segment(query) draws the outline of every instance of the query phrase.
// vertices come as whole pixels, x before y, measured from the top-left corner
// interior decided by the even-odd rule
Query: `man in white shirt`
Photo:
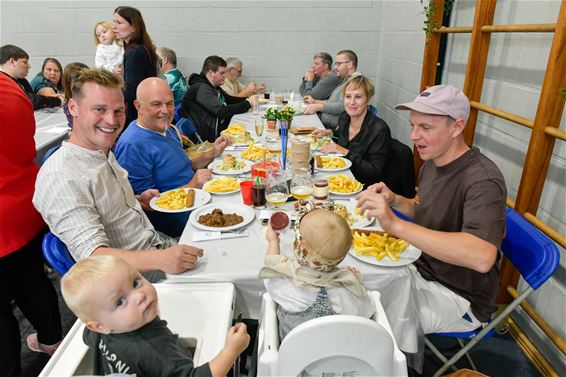
[[[110,254],[124,258],[135,268],[141,271],[159,270],[170,273],[178,273],[193,268],[203,250],[187,245],[177,245],[175,240],[156,231],[149,221],[142,208],[148,209],[150,199],[157,194],[157,190],[147,190],[135,197],[127,177],[127,173],[117,162],[111,149],[124,126],[125,118],[125,107],[122,89],[123,81],[119,76],[108,71],[96,69],[83,70],[72,86],[72,97],[68,104],[73,120],[73,131],[68,142],[64,142],[61,148],[46,161],[38,174],[33,202],[53,233],[64,242],[75,259],[82,259],[91,255]]]

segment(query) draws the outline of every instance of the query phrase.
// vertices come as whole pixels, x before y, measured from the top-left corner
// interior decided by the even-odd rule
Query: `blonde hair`
[[[76,77],[71,81],[71,88],[72,98],[76,101],[80,101],[84,96],[82,89],[84,85],[89,82],[108,88],[116,88],[122,90],[124,84],[122,76],[116,74],[105,69],[91,68],[86,69],[82,69]]]
[[[368,101],[374,96],[375,92],[375,87],[371,80],[364,76],[360,75],[359,76],[355,76],[349,79],[345,84],[342,90],[342,96],[345,98],[346,92],[349,88],[354,89],[362,88],[366,95],[368,99]]]
[[[97,47],[100,43],[97,34],[96,30],[98,26],[102,26],[106,29],[109,30],[112,35],[114,42],[116,39],[116,37],[113,31],[113,27],[112,26],[109,22],[105,21],[102,21],[95,24],[93,32],[94,32],[94,36],[95,44]]]
[[[121,258],[110,255],[101,255],[99,256],[92,256],[79,261],[71,267],[61,280],[61,291],[65,302],[74,314],[85,323],[90,320],[95,320],[92,316],[89,310],[90,307],[89,302],[92,297],[92,289],[101,281],[108,277],[116,268],[122,264],[127,264],[127,262]]]
[[[305,215],[301,221],[300,226],[301,236],[306,247],[310,252],[314,252],[324,258],[334,260],[345,257],[352,244],[353,239],[351,230],[348,224],[343,217],[330,210],[322,209],[316,209]]]

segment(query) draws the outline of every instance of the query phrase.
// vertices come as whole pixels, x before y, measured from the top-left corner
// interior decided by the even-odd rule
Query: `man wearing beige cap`
[[[419,274],[415,274],[416,297],[420,323],[425,333],[464,331],[473,330],[489,320],[490,316],[496,308],[495,297],[497,291],[499,275],[496,263],[505,229],[505,210],[506,188],[503,176],[497,166],[476,148],[468,146],[465,142],[463,132],[469,116],[470,106],[467,97],[453,85],[438,85],[425,90],[413,102],[397,105],[395,109],[410,110],[411,138],[420,156],[425,162],[420,171],[418,195],[414,198],[405,198],[392,192],[382,183],[377,183],[358,195],[358,202],[362,211],[367,210],[366,216],[376,217],[384,230],[400,237],[422,250],[423,254],[414,264]],[[393,214],[391,207],[416,221],[414,223],[403,220]]]

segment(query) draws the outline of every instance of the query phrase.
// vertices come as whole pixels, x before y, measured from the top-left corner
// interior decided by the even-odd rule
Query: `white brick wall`
[[[200,71],[204,58],[209,55],[237,56],[244,61],[244,81],[251,79],[266,82],[269,88],[276,90],[292,89],[297,90],[302,76],[311,63],[313,55],[319,51],[326,51],[333,55],[341,49],[352,49],[359,54],[360,70],[375,80],[377,72],[377,56],[379,45],[381,1],[191,1],[138,1],[123,3],[137,7],[141,11],[150,35],[157,46],[166,46],[174,49],[178,55],[179,67],[186,75]],[[45,57],[50,56],[56,57],[64,65],[73,61],[81,61],[92,66],[94,62],[95,48],[92,29],[95,23],[102,20],[112,21],[112,12],[120,2],[60,1],[25,1],[1,0],[1,19],[0,44],[10,43],[22,47],[30,54],[32,67],[29,79],[38,72]]]

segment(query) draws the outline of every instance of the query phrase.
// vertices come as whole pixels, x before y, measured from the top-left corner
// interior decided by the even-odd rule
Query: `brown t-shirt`
[[[504,179],[497,166],[476,148],[472,148],[453,162],[441,167],[436,167],[432,161],[426,161],[420,171],[418,196],[420,201],[416,206],[415,218],[416,223],[430,229],[447,232],[466,232],[485,240],[500,249],[505,230],[505,203],[507,194]],[[472,313],[482,322],[486,322],[492,312],[496,309],[495,300],[500,272],[495,264],[488,273],[480,273],[470,269],[446,263],[427,255],[425,251],[416,263],[417,269],[425,279],[437,281],[471,302]]]

